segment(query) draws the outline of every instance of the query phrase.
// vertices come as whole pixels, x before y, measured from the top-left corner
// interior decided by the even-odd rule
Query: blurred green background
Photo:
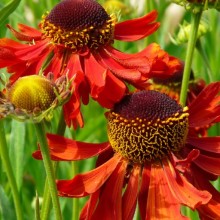
[[[115,47],[124,52],[136,52],[152,42],[160,44],[162,48],[171,54],[184,60],[186,51],[186,42],[179,43],[184,39],[177,38],[179,32],[184,23],[190,22],[190,13],[185,11],[183,7],[172,4],[168,1],[153,0],[137,1],[131,1],[127,0],[121,1],[111,0],[107,1],[102,0],[98,1],[105,6],[110,13],[115,13],[118,17],[118,21],[135,18],[141,16],[154,9],[158,11],[158,20],[161,24],[159,30],[151,36],[146,39],[133,43],[129,43],[115,42]],[[9,119],[5,119],[5,126],[10,156],[22,202],[22,207],[26,220],[35,219],[35,205],[36,191],[41,200],[44,191],[45,174],[42,162],[33,159],[31,155],[37,148],[37,142],[33,125],[30,123],[23,123]],[[202,48],[202,51],[195,50],[194,58],[192,64],[192,68],[196,77],[202,77],[207,83],[220,80],[219,62],[220,58],[219,40],[220,32],[220,15],[216,10],[212,9],[204,12],[202,20],[206,25],[206,33],[198,39]],[[46,11],[50,11],[59,0],[22,0],[20,1],[14,1],[18,6],[8,17],[1,15],[0,37],[8,37],[13,38],[10,32],[6,29],[5,25],[9,23],[16,29],[19,22],[37,28],[42,16]],[[96,143],[102,142],[107,140],[106,129],[106,121],[104,115],[105,109],[101,108],[97,103],[91,100],[88,106],[82,106],[85,124],[84,128],[74,131],[68,127],[64,136],[87,142]],[[16,219],[10,187],[0,160],[0,220],[12,220]],[[72,172],[73,163],[67,162],[60,162],[57,175],[58,179],[69,179],[73,177]],[[65,220],[70,220],[74,211],[72,199],[64,198],[60,198],[62,211]],[[84,172],[94,168],[95,158],[84,161],[77,162],[78,172]],[[55,133],[61,109],[57,109],[52,120],[51,125],[48,125],[48,132]],[[183,212],[193,219],[198,219],[197,214],[184,208]],[[210,131],[210,135],[219,135],[220,131],[217,125]],[[9,0],[1,0],[0,6],[0,10],[4,8],[9,2]],[[80,208],[84,205],[85,199],[80,199]],[[4,69],[0,69],[0,74],[7,74]],[[219,184],[219,180],[214,184],[220,189]],[[52,211],[49,219],[54,219]]]

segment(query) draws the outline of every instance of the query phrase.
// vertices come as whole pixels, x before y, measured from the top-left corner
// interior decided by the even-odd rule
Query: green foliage
[[[35,205],[36,191],[40,202],[43,195],[45,183],[45,173],[43,167],[42,161],[34,160],[31,155],[37,148],[37,140],[34,128],[31,123],[21,123],[10,119],[6,119],[6,130],[10,156],[18,187],[19,192],[22,199],[22,205],[25,215],[25,220],[34,219],[41,203]],[[171,41],[169,36],[175,37],[179,30],[179,26],[184,20],[189,21],[190,16],[188,12],[183,11],[179,8],[182,15],[177,23],[174,22],[176,18],[176,14],[169,8],[169,14],[166,13],[170,5],[169,1],[146,1],[146,6],[143,10],[139,12],[132,6],[128,0],[121,0],[124,4],[128,5],[131,10],[129,14],[124,14],[119,11],[120,16],[120,20],[124,20],[141,16],[155,8],[158,10],[158,19],[161,23],[160,29],[146,40],[141,40],[134,43],[123,43],[115,42],[115,46],[119,49],[125,52],[136,52],[144,47],[148,44],[156,41],[164,49],[172,55],[176,56],[183,60],[185,60],[186,44],[176,45]],[[220,14],[213,9],[205,12],[203,17],[208,23],[211,28],[210,32],[201,37],[200,41],[205,54],[210,62],[210,70],[205,61],[199,50],[195,51],[192,67],[196,77],[204,78],[207,83],[220,80],[219,64],[220,56],[219,44],[220,28]],[[5,27],[6,23],[10,23],[16,29],[19,22],[33,27],[37,27],[42,15],[60,1],[56,0],[37,1],[29,0],[15,0],[10,2],[3,0],[0,4],[0,37],[12,37]],[[106,110],[102,108],[94,101],[91,100],[87,106],[82,106],[82,112],[84,116],[85,124],[84,128],[79,128],[75,131],[71,128],[67,128],[64,136],[82,141],[93,143],[99,143],[107,140],[106,129],[106,120],[104,114]],[[0,219],[5,220],[12,220],[16,219],[12,199],[7,181],[1,161],[0,162]],[[60,162],[58,166],[57,179],[69,179],[73,177],[73,165],[69,162]],[[64,219],[69,220],[73,212],[72,199],[60,198]],[[85,172],[92,169],[95,163],[95,157],[89,160],[77,162],[78,172]],[[47,128],[49,132],[55,133],[58,120],[60,113],[60,108],[55,113],[51,125]],[[191,211],[184,210],[192,220],[198,219],[198,215]],[[220,135],[220,126],[217,126],[210,131],[211,135]],[[80,199],[80,209],[83,205],[86,199]],[[54,219],[53,212],[50,212],[50,219]],[[7,74],[5,70],[1,69],[0,74],[4,73]],[[207,75],[209,70],[212,78]],[[104,3],[105,1],[99,1]]]

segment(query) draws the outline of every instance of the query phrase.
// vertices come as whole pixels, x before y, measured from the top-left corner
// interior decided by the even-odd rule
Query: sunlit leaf
[[[5,21],[8,17],[18,6],[20,2],[20,0],[14,0],[10,2],[1,9],[0,10],[0,27],[3,23],[4,24]]]

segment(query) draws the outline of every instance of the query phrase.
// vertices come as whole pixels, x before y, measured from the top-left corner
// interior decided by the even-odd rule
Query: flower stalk
[[[61,220],[62,218],[60,206],[58,197],[57,192],[54,170],[52,162],[50,158],[47,141],[46,137],[45,130],[43,122],[38,122],[40,123],[35,123],[35,125],[36,131],[42,154],[44,165],[47,177],[47,180],[51,196],[54,210],[55,211],[55,215],[57,220]]]
[[[6,173],[12,192],[12,194],[14,202],[17,219],[18,220],[22,220],[23,218],[22,212],[20,199],[15,177],[13,171],[9,156],[7,149],[7,144],[5,136],[4,124],[4,120],[0,120],[0,153],[4,168],[5,168]]]
[[[192,24],[190,30],[189,39],[186,54],[185,64],[184,68],[182,84],[180,95],[180,103],[184,106],[185,106],[187,95],[187,93],[189,81],[191,69],[193,55],[196,44],[197,39],[197,35],[201,17],[202,13],[202,8],[199,12],[195,13],[192,14]]]
[[[41,218],[46,220],[47,219],[48,219],[51,207],[51,198],[49,190],[48,181],[48,179],[46,179],[45,184],[43,199],[43,202],[41,212]],[[63,113],[61,110],[61,112],[57,128],[57,134],[62,135],[64,134],[66,127],[66,126]],[[59,163],[55,162],[53,164],[54,173],[56,174],[57,168]]]

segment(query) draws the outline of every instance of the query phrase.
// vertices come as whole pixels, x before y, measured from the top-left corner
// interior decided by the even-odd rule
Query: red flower
[[[132,219],[138,202],[142,219],[186,219],[180,212],[180,205],[184,205],[197,210],[204,219],[219,219],[219,194],[208,181],[214,179],[220,174],[219,155],[220,137],[199,137],[195,131],[195,127],[209,126],[219,121],[220,109],[219,100],[220,83],[212,83],[204,89],[196,99],[187,107],[183,108],[174,100],[168,96],[157,91],[142,91],[126,96],[107,114],[109,143],[93,144],[79,142],[55,135],[49,134],[48,138],[52,160],[80,160],[98,155],[97,168],[86,173],[77,175],[71,180],[58,180],[57,185],[60,196],[73,197],[91,196],[81,212],[80,219]],[[39,150],[32,155],[37,159],[41,159],[41,155]]]
[[[164,79],[157,77],[152,77],[152,83],[147,85],[146,89],[149,90],[157,90],[168,95],[172,98],[179,102],[182,80],[183,74],[184,64],[185,63],[181,62],[182,68],[175,72],[170,76],[165,79]],[[204,88],[206,84],[204,80],[202,79],[196,79],[194,76],[193,72],[191,71],[189,83],[188,88],[187,100],[186,102],[188,106],[198,95]]]
[[[45,75],[52,71],[57,79],[61,75],[67,74],[72,83],[72,87],[74,91],[73,96],[69,102],[64,108],[67,124],[78,123],[82,126],[83,123],[80,111],[80,101],[81,97],[84,104],[88,103],[88,95],[99,102],[104,107],[110,108],[123,97],[127,89],[126,82],[136,86],[141,86],[150,76],[160,76],[165,77],[180,68],[180,62],[175,58],[170,56],[165,52],[156,44],[152,44],[142,51],[135,54],[125,54],[112,47],[114,40],[127,41],[135,41],[143,38],[155,32],[159,28],[159,23],[153,21],[158,17],[155,10],[145,16],[135,19],[117,23],[115,17],[108,15],[102,6],[93,0],[84,0],[80,1],[68,0],[63,0],[52,9],[50,13],[44,16],[40,24],[40,30],[35,29],[22,24],[18,26],[20,33],[8,25],[8,27],[17,39],[27,43],[23,44],[7,38],[0,39],[0,68],[7,67],[8,72],[12,74],[10,80],[13,82],[20,77],[33,74],[37,74],[42,68]]]

